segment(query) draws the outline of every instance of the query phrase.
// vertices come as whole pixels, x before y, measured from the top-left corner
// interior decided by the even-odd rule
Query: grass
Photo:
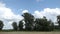
[[[60,29],[54,29],[54,31],[17,31],[13,30],[9,29],[11,30],[0,30],[0,32],[60,32]]]

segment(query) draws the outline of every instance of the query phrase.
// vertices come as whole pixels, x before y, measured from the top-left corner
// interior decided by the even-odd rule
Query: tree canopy
[[[34,21],[34,16],[32,14],[28,13],[24,13],[22,16],[24,17],[24,20],[26,24],[25,23],[26,29],[27,30],[32,30],[33,25]]]
[[[3,26],[4,26],[3,21],[0,20],[0,30],[2,30]]]
[[[17,24],[18,23],[14,22],[12,24],[14,30],[17,30],[18,28]]]
[[[54,23],[51,20],[47,20],[47,18],[45,16],[43,18],[36,18],[32,14],[29,13],[25,13],[21,15],[24,17],[24,19],[20,21],[19,22],[18,27],[16,22],[13,22],[12,26],[13,26],[14,30],[17,30],[19,28],[19,30],[27,30],[27,31],[51,31],[54,30]],[[24,28],[24,25],[25,25],[25,29],[23,29]],[[24,23],[25,22],[25,24]],[[24,21],[24,22],[23,21]],[[24,24],[24,25],[23,24]]]

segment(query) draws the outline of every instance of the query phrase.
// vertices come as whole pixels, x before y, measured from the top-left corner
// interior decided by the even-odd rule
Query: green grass
[[[60,29],[54,29],[54,31],[21,31],[9,30],[0,30],[0,32],[60,32]]]

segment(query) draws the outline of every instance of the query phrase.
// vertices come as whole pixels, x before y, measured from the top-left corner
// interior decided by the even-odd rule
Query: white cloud
[[[5,7],[6,4],[5,4],[1,2],[0,3],[0,7]]]
[[[33,15],[36,17],[34,18],[42,18],[43,17],[42,12],[41,12],[37,10],[36,10]]]
[[[28,13],[28,10],[24,10],[23,9],[22,14],[24,13]]]
[[[12,9],[6,7],[6,4],[0,2],[0,20],[4,21],[4,23],[5,25],[3,29],[7,29],[8,27],[8,29],[12,28],[11,23],[14,21],[18,22],[20,20],[24,18],[18,14],[19,15],[14,14],[12,10]]]
[[[46,17],[49,21],[50,18],[53,22],[57,22],[57,16],[60,15],[60,8],[53,8],[55,9],[48,8],[43,9],[45,10],[39,11],[35,11],[33,15],[36,17],[34,18],[43,18],[41,17],[46,16]]]

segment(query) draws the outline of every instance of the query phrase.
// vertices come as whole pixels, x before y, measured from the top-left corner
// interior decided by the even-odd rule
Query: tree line
[[[53,31],[54,29],[54,24],[51,20],[47,20],[45,16],[42,18],[35,18],[32,14],[28,13],[24,13],[22,16],[24,17],[24,19],[20,21],[19,22],[18,26],[16,22],[14,22],[12,23],[13,29],[13,30],[26,31]],[[3,21],[0,20],[0,30],[2,30],[3,26],[4,26]],[[59,25],[60,24],[60,20],[58,20]],[[60,19],[59,15],[57,18],[58,19]],[[24,21],[24,22],[23,23],[23,21]],[[25,21],[25,24],[24,23]],[[25,26],[25,29],[24,27]]]

